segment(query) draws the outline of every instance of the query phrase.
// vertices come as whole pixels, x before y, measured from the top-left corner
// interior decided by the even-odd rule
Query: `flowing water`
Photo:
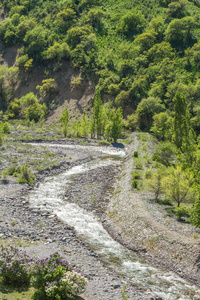
[[[105,230],[99,220],[91,213],[81,208],[76,204],[65,201],[64,196],[66,184],[71,180],[72,175],[83,173],[87,175],[87,171],[103,166],[107,166],[120,163],[119,161],[109,158],[102,160],[97,160],[74,167],[58,175],[46,178],[40,185],[30,192],[28,197],[31,206],[50,211],[55,214],[65,223],[74,227],[77,233],[82,240],[88,243],[89,247],[95,251],[106,265],[120,274],[129,278],[133,283],[143,287],[147,290],[152,291],[153,294],[163,298],[171,300],[180,299],[200,299],[200,289],[197,288],[171,272],[165,271],[154,267],[140,258],[134,253],[113,240]],[[124,151],[110,150],[102,147],[104,153],[115,155],[124,155]],[[82,150],[86,148],[83,146],[79,146]],[[89,150],[93,149],[89,145]],[[67,146],[62,145],[62,147],[69,147]]]

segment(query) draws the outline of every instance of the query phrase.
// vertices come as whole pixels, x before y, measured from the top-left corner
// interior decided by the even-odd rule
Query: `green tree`
[[[166,142],[161,142],[156,145],[155,151],[152,158],[157,161],[165,165],[165,166],[169,166],[176,161],[175,160],[175,159],[178,152],[176,147],[175,144],[172,143],[168,141],[164,141]]]
[[[150,187],[154,194],[155,201],[157,202],[159,198],[160,195],[163,191],[162,181],[165,175],[166,170],[164,169],[166,168],[158,168],[154,174],[153,174],[151,178],[147,179],[146,178],[147,183]]]
[[[162,182],[165,192],[167,195],[168,199],[177,202],[177,206],[179,207],[181,203],[191,200],[193,200],[193,197],[191,196],[192,188],[194,182],[194,178],[193,173],[188,170],[182,170],[181,166],[178,165],[175,169],[175,167],[170,167],[168,176],[164,177]]]
[[[142,99],[140,103],[138,104],[137,108],[136,113],[138,117],[139,122],[142,129],[146,128],[147,129],[151,127],[153,119],[154,114],[158,113],[164,110],[165,108],[161,101],[161,99],[153,97],[150,97],[146,99]]]
[[[97,92],[94,102],[93,115],[93,122],[92,127],[93,127],[96,134],[97,134],[97,138],[99,139],[102,134],[103,129],[102,118],[102,110],[103,110],[101,97],[100,92]]]
[[[185,98],[185,96],[178,91],[177,90],[175,97],[173,98],[174,104],[175,115],[174,116],[174,129],[175,143],[178,149],[183,150],[183,144],[185,143],[189,143],[188,139],[189,135],[190,126],[189,121],[189,113],[187,108],[187,104]]]
[[[60,117],[61,122],[63,129],[62,127],[64,136],[65,137],[67,136],[68,128],[69,118],[70,120],[69,112],[67,108],[68,107],[65,107],[62,112],[62,115]]]
[[[180,18],[184,17],[187,13],[187,7],[188,1],[186,0],[180,0],[172,2],[168,5],[168,15],[171,17],[176,18]]]
[[[70,8],[65,8],[67,9],[64,9],[57,14],[56,19],[54,22],[54,24],[58,29],[60,32],[65,33],[72,25],[76,16],[76,14],[74,10]]]
[[[157,63],[161,61],[165,58],[168,57],[170,59],[174,59],[175,57],[175,53],[174,53],[172,48],[170,44],[170,43],[164,41],[158,44],[153,45],[153,47],[148,50],[147,56],[149,60],[149,61],[153,61],[153,62]]]
[[[44,51],[47,46],[47,39],[48,33],[46,29],[45,29],[40,25],[37,26],[27,32],[24,38],[24,42],[26,46],[26,50],[28,55],[32,58],[41,59],[42,52]]]
[[[89,123],[86,115],[85,114],[85,110],[83,113],[81,122],[80,127],[80,133],[82,137],[87,137],[87,136],[89,132]]]
[[[78,27],[74,27],[68,30],[66,40],[70,47],[73,49],[79,44],[80,44],[84,37],[88,37],[91,33],[92,31],[92,27],[85,25],[86,26]]]
[[[151,48],[154,44],[156,40],[157,33],[154,31],[148,31],[146,32],[145,32],[137,36],[134,41],[135,43],[140,45],[142,51],[146,51]]]
[[[145,18],[143,14],[139,11],[135,11],[133,12],[128,12],[127,14],[123,15],[119,23],[119,26],[118,31],[121,32],[127,36],[133,37],[132,36],[141,32],[144,28],[146,24]]]
[[[122,109],[123,108],[119,107],[113,116],[112,120],[111,131],[111,138],[113,139],[114,143],[118,142],[116,141],[121,137],[123,125],[122,121],[123,123]]]
[[[165,33],[165,37],[168,42],[170,42],[173,47],[179,49],[180,51],[184,48],[186,48],[192,44],[195,40],[194,35],[194,31],[197,25],[196,26],[196,21],[194,17],[192,17],[188,16],[181,19],[175,19],[170,22]]]
[[[192,224],[193,224],[197,227],[200,227],[200,188],[198,185],[195,190],[196,190],[195,202],[191,210]]]
[[[171,140],[172,136],[172,127],[173,129],[172,122],[172,117],[169,116],[167,112],[160,112],[159,114],[155,114],[153,117],[153,124],[150,130],[150,131],[154,133],[157,138],[162,141],[166,139]]]

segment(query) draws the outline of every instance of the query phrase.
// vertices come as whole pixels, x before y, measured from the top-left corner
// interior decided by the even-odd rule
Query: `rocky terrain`
[[[141,193],[131,190],[131,183],[132,153],[138,146],[137,135],[134,135],[134,142],[126,148],[126,156],[123,164],[119,164],[112,167],[104,166],[87,172],[87,176],[83,174],[76,175],[66,187],[65,200],[76,203],[87,210],[93,211],[101,220],[104,226],[113,238],[157,266],[172,270],[193,283],[200,286],[199,269],[199,248],[200,232],[189,224],[180,224],[174,219],[164,218],[163,209],[153,202],[148,200],[152,197],[149,193]],[[25,248],[28,253],[35,258],[46,257],[52,253],[58,251],[66,258],[84,272],[90,280],[86,292],[82,297],[89,300],[98,299],[122,299],[121,289],[125,286],[130,299],[159,299],[149,291],[144,290],[131,284],[127,279],[117,275],[114,271],[110,270],[99,260],[98,255],[91,250],[88,245],[81,241],[72,227],[64,224],[59,221],[56,215],[36,209],[30,208],[26,195],[35,186],[18,185],[13,177],[8,177],[6,181],[0,184],[0,238],[1,244],[13,243]],[[96,150],[90,150],[89,146],[85,149],[78,149],[74,148],[68,149],[62,147],[62,143],[56,142],[57,146],[50,149],[63,158],[59,166],[48,168],[37,173],[35,187],[42,180],[46,177],[80,164],[106,155]]]

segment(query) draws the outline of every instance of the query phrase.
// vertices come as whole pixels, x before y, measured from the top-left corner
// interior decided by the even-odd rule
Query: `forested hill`
[[[131,127],[138,126],[142,129],[150,129],[154,115],[163,112],[162,116],[169,124],[173,115],[175,93],[179,91],[186,101],[192,125],[198,135],[200,128],[200,108],[199,99],[200,83],[199,78],[200,56],[200,0],[189,1],[185,0],[174,1],[166,0],[36,0],[2,0],[0,4],[0,40],[7,48],[17,44],[18,54],[14,67],[0,66],[0,108],[12,118],[19,117],[19,99],[15,99],[15,86],[19,77],[27,73],[29,75],[39,67],[53,64],[56,71],[66,62],[80,71],[81,77],[74,78],[73,84],[78,86],[81,80],[90,79],[101,94],[103,100],[110,99],[116,106],[120,106],[127,112],[136,112],[129,121]],[[40,87],[40,99],[45,93],[54,91],[54,80],[48,79]]]

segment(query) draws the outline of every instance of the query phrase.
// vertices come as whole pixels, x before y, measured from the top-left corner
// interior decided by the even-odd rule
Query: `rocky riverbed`
[[[15,244],[25,248],[26,252],[35,258],[44,258],[57,251],[70,262],[75,265],[90,279],[85,293],[82,297],[89,300],[96,299],[122,299],[121,289],[125,286],[130,299],[151,299],[152,295],[145,292],[139,287],[134,286],[125,279],[109,269],[100,261],[95,253],[77,237],[76,233],[72,227],[65,225],[58,220],[57,216],[50,213],[30,208],[26,195],[33,186],[23,185],[17,184],[15,179],[8,176],[6,180],[0,184],[0,238],[1,244]],[[65,170],[98,157],[99,158],[104,155],[100,152],[96,151],[67,149],[58,146],[54,146],[54,151],[59,155],[64,155],[67,159],[60,164],[59,167],[53,167],[37,173],[35,187],[46,177]],[[110,190],[114,181],[114,177],[117,170],[114,168],[109,175],[105,175],[109,171],[106,167],[105,170],[100,169],[98,172],[108,177],[99,177],[93,172],[89,175],[88,188],[83,192],[81,181],[79,181],[80,185],[78,189],[84,200],[90,189],[90,185],[94,185],[95,193],[93,189],[92,193],[97,196],[90,202],[92,210],[95,201],[100,195],[102,199],[101,189],[103,189],[105,194],[110,195]],[[78,195],[75,190],[70,192],[73,196]],[[96,179],[101,179],[101,183],[98,182],[94,183]],[[67,191],[69,194],[69,187],[66,190],[66,201],[67,199]],[[74,190],[76,185],[71,184]],[[74,178],[75,182],[79,178]]]
[[[198,230],[196,239],[190,237],[195,234],[192,227],[187,227],[187,237],[183,237],[181,232],[173,232],[173,228],[166,229],[158,219],[163,217],[157,213],[157,209],[152,205],[145,205],[148,201],[148,195],[142,200],[137,193],[133,193],[130,188],[130,174],[131,158],[129,154],[137,148],[137,139],[127,150],[127,156],[123,165],[105,166],[88,171],[87,174],[81,174],[74,176],[66,186],[65,195],[65,200],[76,203],[87,210],[93,211],[101,220],[104,226],[114,238],[156,265],[168,268],[199,285],[199,270],[198,265],[199,253],[198,242],[199,244]],[[33,186],[19,185],[13,178],[8,177],[6,182],[0,184],[0,233],[1,243],[15,243],[26,247],[26,251],[33,257],[47,257],[53,252],[59,251],[62,255],[79,268],[90,278],[87,289],[83,297],[88,300],[97,299],[122,299],[121,289],[126,285],[129,299],[158,299],[149,291],[142,290],[140,287],[134,286],[125,278],[118,275],[113,271],[108,269],[99,259],[97,255],[85,244],[80,240],[72,227],[61,223],[56,215],[42,211],[38,208],[30,208],[26,195]],[[93,149],[76,149],[76,147],[68,149],[62,147],[62,142],[55,141],[57,145],[50,149],[63,159],[59,165],[44,170],[36,174],[36,185],[46,177],[80,164],[97,158],[101,159],[105,154]],[[117,215],[112,213],[114,209],[118,211]],[[129,215],[134,222],[134,227],[130,220]],[[176,224],[175,219],[171,224]],[[155,214],[154,223],[152,218]]]

